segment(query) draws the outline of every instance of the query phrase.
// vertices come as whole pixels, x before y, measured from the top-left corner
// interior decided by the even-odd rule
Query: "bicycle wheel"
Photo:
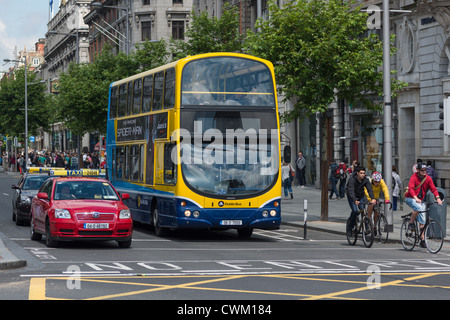
[[[387,220],[385,215],[383,214],[379,214],[378,220],[377,223],[377,231],[376,238],[377,238],[379,242],[383,243],[383,244],[387,242],[389,234],[389,232]]]
[[[358,230],[356,223],[352,230],[351,231],[349,226],[350,224],[350,218],[347,219],[346,230],[347,240],[350,246],[351,245],[355,245],[355,244],[357,240],[357,228]]]
[[[417,235],[416,228],[413,229],[415,230],[408,230],[409,220],[409,218],[405,219],[404,218],[401,228],[400,232],[401,240],[403,246],[405,250],[409,251],[413,250],[417,241]]]
[[[365,247],[369,248],[372,246],[374,239],[374,230],[372,221],[369,217],[365,216],[362,223],[361,227],[362,231],[362,237]]]
[[[429,252],[434,254],[439,252],[441,250],[444,240],[444,234],[441,226],[439,222],[435,220],[431,219],[430,219],[428,224],[426,225],[425,230],[425,243],[427,248]]]

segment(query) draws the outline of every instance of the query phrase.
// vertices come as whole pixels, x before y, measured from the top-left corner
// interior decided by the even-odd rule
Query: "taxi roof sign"
[[[53,170],[48,171],[50,176],[71,177],[106,177],[106,172],[105,170],[95,169],[90,169],[70,170],[66,170],[63,168],[53,168]]]
[[[65,170],[65,168],[51,167],[29,167],[28,170],[29,173],[49,173],[51,169],[52,170]]]

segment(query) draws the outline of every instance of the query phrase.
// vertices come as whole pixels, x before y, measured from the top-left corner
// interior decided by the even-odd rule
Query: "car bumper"
[[[132,239],[133,226],[132,221],[127,219],[128,220],[116,222],[108,221],[109,227],[100,229],[88,229],[84,228],[84,223],[91,223],[89,222],[78,223],[65,221],[53,221],[51,224],[51,230],[52,236],[55,240],[62,241],[85,240],[107,240],[126,241]],[[62,218],[57,220],[63,220]]]

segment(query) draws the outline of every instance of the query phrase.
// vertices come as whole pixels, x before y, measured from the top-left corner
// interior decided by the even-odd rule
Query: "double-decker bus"
[[[232,53],[209,53],[184,58],[168,64],[115,82],[110,85],[110,92],[106,143],[108,176],[117,191],[127,193],[131,196],[126,202],[135,221],[152,224],[158,236],[170,229],[236,229],[240,237],[250,237],[254,229],[278,229],[281,221],[280,212],[281,187],[279,119],[273,66],[271,62],[248,55]]]

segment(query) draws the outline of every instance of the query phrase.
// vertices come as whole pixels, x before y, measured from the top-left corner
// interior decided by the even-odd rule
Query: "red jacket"
[[[440,195],[439,194],[430,176],[426,175],[425,177],[426,179],[419,189],[417,188],[420,184],[422,180],[419,176],[418,173],[414,173],[411,177],[409,181],[408,188],[408,192],[404,195],[407,197],[414,198],[412,197],[417,196],[422,200],[424,199],[427,192],[429,189],[436,197]],[[420,190],[422,190],[422,194],[420,198],[419,196]]]

